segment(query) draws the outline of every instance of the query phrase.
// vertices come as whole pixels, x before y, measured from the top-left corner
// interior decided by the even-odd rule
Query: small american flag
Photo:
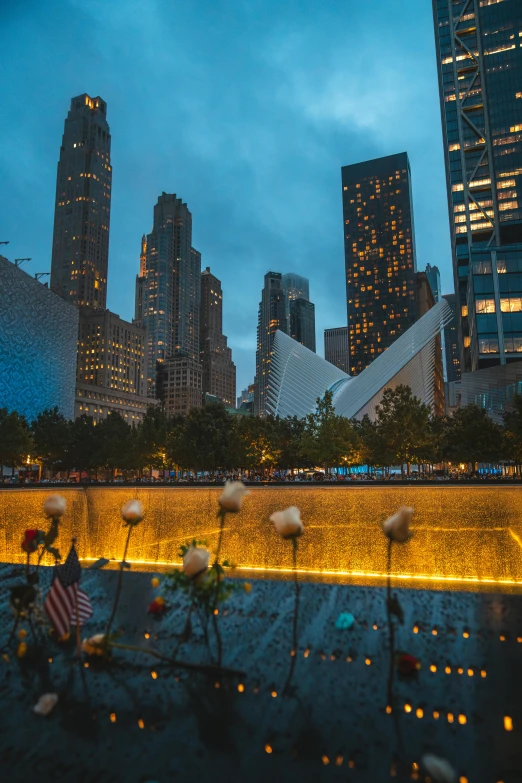
[[[56,565],[52,584],[44,603],[45,610],[59,637],[65,636],[69,631],[71,623],[80,626],[94,614],[87,594],[78,587],[82,571],[74,544],[74,542],[63,565]]]

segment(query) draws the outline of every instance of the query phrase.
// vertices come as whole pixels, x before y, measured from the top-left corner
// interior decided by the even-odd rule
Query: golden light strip
[[[461,577],[441,575],[401,574],[391,574],[393,580],[444,582],[474,584],[488,584],[518,586],[522,587],[522,580],[504,579],[498,579],[487,577]],[[297,574],[307,574],[319,576],[361,577],[387,580],[388,574],[384,573],[367,571],[336,571],[296,568]],[[263,572],[292,574],[294,570],[286,567],[274,568],[259,566],[236,566],[230,571]],[[181,563],[159,561],[137,560],[128,560],[131,564],[152,566],[151,570],[158,566],[181,567]],[[87,562],[94,562],[99,558],[81,558]]]

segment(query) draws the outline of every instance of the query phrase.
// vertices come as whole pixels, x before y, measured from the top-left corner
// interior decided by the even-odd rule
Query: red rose
[[[399,674],[406,676],[411,676],[415,674],[420,670],[421,666],[419,659],[407,653],[402,653],[398,655],[396,663]]]
[[[25,552],[30,553],[36,551],[38,547],[38,543],[37,539],[40,532],[36,529],[30,529],[25,531],[24,537],[21,544],[22,548]]]
[[[162,615],[166,608],[164,598],[159,597],[154,599],[150,605],[149,604],[148,613],[156,615]]]

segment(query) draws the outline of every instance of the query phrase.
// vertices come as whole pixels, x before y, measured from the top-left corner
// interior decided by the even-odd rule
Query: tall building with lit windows
[[[434,21],[443,131],[459,337],[462,359],[463,385],[475,384],[475,379],[465,379],[466,373],[512,363],[522,358],[522,3],[518,0],[433,0]]]
[[[146,332],[139,326],[125,321],[109,310],[87,311],[83,310],[80,315],[77,358],[75,416],[88,415],[98,421],[111,412],[118,412],[129,424],[135,424],[142,419],[147,407],[152,401],[146,397]]]
[[[223,298],[220,280],[210,272],[208,266],[201,274],[200,323],[200,357],[203,373],[203,394],[209,394],[216,397],[228,406],[235,407],[236,397],[236,367],[232,360],[232,352],[227,343],[227,338],[223,333],[222,328]]]
[[[401,153],[342,167],[342,183],[349,345],[349,373],[357,376],[416,321],[415,277],[416,265],[410,167],[407,153]]]
[[[283,285],[281,273],[268,271],[265,275],[258,315],[256,363],[256,373],[254,381],[254,414],[264,416],[267,409],[269,386],[269,379],[275,335],[278,329],[288,334],[288,323],[286,315],[286,303],[287,299]]]
[[[99,97],[93,98],[84,94],[72,99],[63,134],[57,176],[51,272],[51,289],[65,299],[80,307],[92,310],[105,309],[106,303],[112,172],[110,155],[111,137],[106,115],[108,105]]]
[[[180,371],[179,399],[183,398],[183,403],[179,403],[175,393],[169,394],[170,407],[177,412],[186,412],[200,392],[201,382],[199,316],[200,308],[201,254],[192,247],[192,216],[186,204],[174,194],[162,192],[154,208],[153,228],[150,234],[141,239],[140,273],[137,279],[135,318],[147,331],[147,384],[149,397],[157,396],[156,377],[158,366],[169,360],[171,366],[168,373],[169,377],[178,378],[177,369],[173,366],[177,360],[190,360],[190,376],[195,379],[191,386],[192,391],[189,395],[182,392],[184,377],[188,379],[185,361]]]

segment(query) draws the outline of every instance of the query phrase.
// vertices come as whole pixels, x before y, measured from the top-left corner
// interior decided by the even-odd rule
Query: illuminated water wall
[[[522,585],[522,491],[515,487],[470,487],[434,486],[430,487],[303,487],[253,488],[240,514],[227,516],[222,556],[241,568],[282,571],[291,568],[291,546],[278,538],[268,518],[273,511],[292,505],[300,507],[307,530],[299,544],[299,565],[311,578],[315,573],[366,579],[382,579],[386,573],[386,541],[380,530],[381,522],[401,504],[414,506],[414,537],[407,545],[394,547],[392,570],[398,576],[415,580],[412,584],[425,580],[441,583]],[[207,540],[210,549],[216,545],[218,529],[216,517],[218,488],[65,488],[59,492],[67,498],[68,509],[62,523],[60,545],[62,552],[66,552],[72,535],[76,537],[80,558],[121,558],[124,540],[120,508],[126,500],[135,497],[142,501],[147,513],[144,521],[133,531],[128,560],[153,565],[176,563],[179,544],[194,538]],[[20,542],[25,528],[46,527],[41,511],[43,500],[51,491],[42,489],[0,491],[0,560],[7,562],[24,562]]]

